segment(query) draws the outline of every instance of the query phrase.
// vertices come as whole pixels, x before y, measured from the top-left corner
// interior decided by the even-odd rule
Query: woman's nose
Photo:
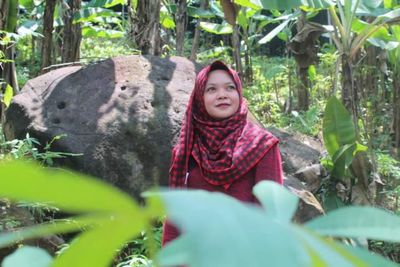
[[[217,98],[220,99],[226,98],[226,90],[225,92],[224,88],[218,88],[217,93]]]

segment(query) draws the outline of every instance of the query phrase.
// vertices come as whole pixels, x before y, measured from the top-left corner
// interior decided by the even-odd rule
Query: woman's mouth
[[[220,103],[222,104],[217,104],[216,107],[221,108],[226,108],[230,106],[230,104],[226,103]]]

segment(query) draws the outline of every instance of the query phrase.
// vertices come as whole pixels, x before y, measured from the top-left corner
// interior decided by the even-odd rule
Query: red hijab
[[[179,140],[173,150],[172,157],[172,162],[169,174],[169,181],[170,187],[184,187],[186,183],[189,161],[191,155],[200,168],[203,175],[207,182],[214,185],[221,185],[227,188],[231,184],[253,168],[263,157],[268,151],[278,140],[264,129],[261,128],[247,120],[247,105],[242,95],[242,85],[237,72],[233,70],[220,61],[216,61],[201,70],[196,78],[195,85],[190,98],[182,125]],[[230,117],[222,120],[216,120],[209,116],[205,109],[203,96],[209,73],[216,69],[225,70],[231,76],[235,84],[239,94],[240,102],[237,112]]]

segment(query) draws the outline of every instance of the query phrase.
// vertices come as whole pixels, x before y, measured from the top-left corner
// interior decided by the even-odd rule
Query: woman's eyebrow
[[[214,86],[218,84],[219,83],[207,83],[206,86]],[[233,82],[227,82],[222,84],[227,85],[232,85],[230,84],[235,85],[235,83]]]

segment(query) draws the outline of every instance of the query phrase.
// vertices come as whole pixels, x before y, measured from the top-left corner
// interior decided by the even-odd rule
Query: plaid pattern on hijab
[[[179,140],[173,150],[172,157],[172,162],[169,174],[169,183],[171,188],[184,187],[186,182],[190,155],[191,155],[199,166],[204,177],[210,184],[228,186],[233,182],[241,177],[256,165],[268,151],[278,140],[265,130],[255,125],[251,122],[247,121],[247,105],[242,95],[242,85],[238,74],[219,60],[202,69],[196,77],[195,86],[190,98],[182,125]],[[210,71],[221,69],[227,71],[232,78],[238,91],[240,100],[238,111],[230,117],[222,120],[216,120],[209,116],[204,105],[204,92]]]

